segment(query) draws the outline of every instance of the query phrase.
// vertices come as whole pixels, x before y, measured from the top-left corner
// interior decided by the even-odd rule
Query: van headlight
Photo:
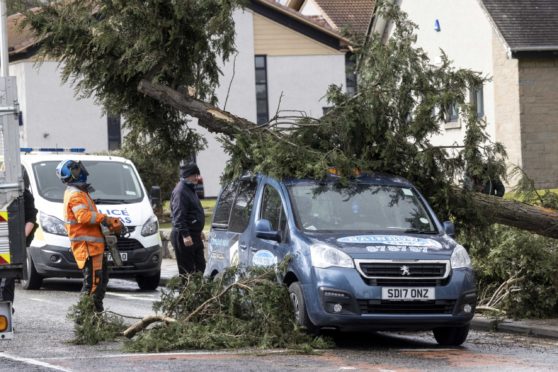
[[[457,245],[454,249],[454,250],[451,256],[451,265],[452,269],[461,268],[472,268],[470,258],[467,252],[463,246],[459,245]]]
[[[313,267],[322,268],[337,267],[354,268],[354,263],[351,257],[345,253],[333,247],[326,244],[321,243],[317,243],[310,247],[311,257]]]
[[[45,232],[57,235],[67,236],[67,231],[65,225],[63,221],[55,217],[41,212],[39,215],[40,224],[42,228]]]
[[[142,227],[141,231],[141,235],[144,236],[149,236],[154,234],[158,232],[158,221],[156,216],[152,215],[146,222]]]

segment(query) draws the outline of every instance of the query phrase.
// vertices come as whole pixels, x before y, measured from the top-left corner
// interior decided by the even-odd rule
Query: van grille
[[[452,314],[456,303],[456,300],[417,301],[388,301],[366,300],[357,300],[360,310],[362,314]]]
[[[355,260],[360,273],[366,278],[371,279],[403,279],[407,280],[426,279],[441,279],[446,278],[449,274],[449,261],[429,261],[431,260],[405,262],[405,261],[369,260]]]
[[[446,285],[450,279],[449,277],[444,279],[418,279],[410,281],[408,280],[402,280],[398,278],[390,279],[364,279],[367,285],[378,286],[386,286],[409,287],[434,287]]]
[[[123,238],[119,238],[117,242],[117,247],[119,251],[129,251],[139,249],[141,249],[145,248],[143,246],[140,242],[135,239]]]

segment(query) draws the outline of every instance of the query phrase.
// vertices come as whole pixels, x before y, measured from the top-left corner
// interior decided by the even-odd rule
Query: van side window
[[[229,231],[236,232],[242,232],[247,228],[254,202],[256,192],[257,182],[254,180],[244,180],[239,183],[237,191],[237,195],[232,209],[229,224]]]
[[[212,225],[212,227],[225,229],[228,227],[230,214],[231,214],[231,208],[233,204],[235,192],[236,183],[229,183],[222,191],[215,209]]]
[[[283,231],[286,225],[286,217],[279,192],[276,189],[269,185],[266,185],[263,194],[261,214],[260,218],[269,220],[271,224],[273,230],[279,231]]]

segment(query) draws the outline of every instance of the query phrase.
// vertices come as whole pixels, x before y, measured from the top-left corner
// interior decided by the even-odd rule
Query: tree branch
[[[198,118],[199,125],[214,133],[220,133],[232,137],[240,131],[248,130],[254,127],[254,123],[242,118],[236,116],[207,103],[192,97],[181,94],[175,90],[163,85],[157,83],[153,83],[145,79],[140,81],[138,87],[138,91],[160,102],[167,104],[184,113],[192,116]]]
[[[159,322],[159,321],[167,323],[173,323],[177,321],[176,319],[162,315],[150,315],[145,317],[139,321],[133,324],[122,333],[126,338],[131,338],[138,332],[144,329],[151,324],[155,322]]]

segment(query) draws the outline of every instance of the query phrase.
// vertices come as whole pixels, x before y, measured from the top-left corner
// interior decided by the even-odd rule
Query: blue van
[[[216,205],[208,241],[208,260],[205,275],[211,278],[234,264],[241,267],[274,265],[290,254],[291,260],[282,282],[288,287],[298,324],[313,332],[325,329],[345,331],[376,330],[433,331],[435,338],[440,345],[460,345],[466,340],[476,305],[475,281],[468,252],[453,240],[454,227],[451,222],[440,223],[425,199],[413,185],[403,178],[379,174],[367,174],[355,178],[341,186],[338,177],[332,175],[321,181],[302,179],[281,181],[262,175],[243,177],[223,188]]]

